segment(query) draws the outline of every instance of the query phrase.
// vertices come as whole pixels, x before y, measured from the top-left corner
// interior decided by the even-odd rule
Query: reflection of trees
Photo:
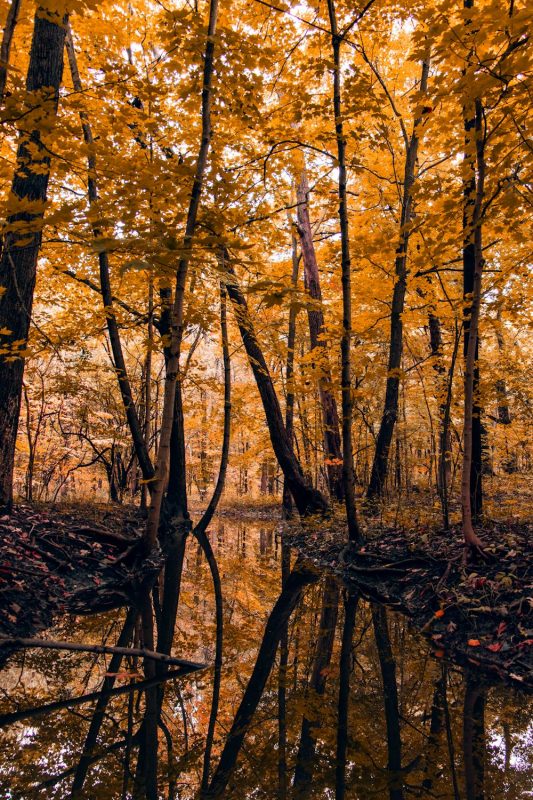
[[[303,798],[308,794],[313,776],[313,765],[315,754],[316,738],[315,729],[319,726],[320,710],[320,699],[324,694],[332,655],[334,638],[337,620],[339,597],[339,585],[334,577],[328,575],[324,582],[319,628],[311,675],[306,695],[306,712],[303,717],[293,785],[293,797]]]
[[[247,731],[262,695],[273,665],[277,649],[288,619],[301,598],[305,587],[318,580],[319,576],[315,569],[308,567],[299,559],[287,579],[280,595],[272,610],[268,619],[253,671],[227,737],[218,763],[207,791],[203,792],[204,797],[217,798],[222,796],[234,769]]]
[[[348,740],[350,680],[352,666],[351,652],[357,606],[359,596],[352,594],[346,594],[344,601],[344,621],[342,636],[339,671],[338,713],[337,732],[336,763],[335,800],[344,800],[346,788],[346,757]]]
[[[485,796],[484,784],[485,778],[485,713],[487,689],[469,668],[466,673],[463,715],[463,751],[466,800],[484,800]]]
[[[302,736],[302,716],[321,727],[312,725],[312,796],[372,800],[390,798],[391,789],[412,797],[466,800],[472,797],[524,800],[529,790],[527,741],[528,709],[522,695],[498,688],[487,691],[476,684],[473,671],[467,679],[461,671],[429,657],[424,642],[411,633],[403,617],[359,602],[355,619],[355,600],[347,596],[329,660],[324,693],[309,703],[320,638],[329,627],[323,624],[325,581],[319,584],[316,573],[300,563],[291,574],[287,547],[281,555],[285,600],[280,601],[279,574],[273,561],[261,554],[259,532],[256,539],[248,534],[248,561],[242,560],[239,544],[227,538],[223,553],[217,550],[225,578],[225,666],[209,790],[203,797],[256,797],[288,799],[291,795],[288,776],[294,774]],[[13,716],[0,719],[0,724],[29,719],[28,725],[7,729],[0,758],[0,795],[39,800],[68,797],[74,775],[85,775],[79,798],[149,797],[150,765],[146,763],[147,745],[157,749],[157,797],[193,799],[199,791],[209,725],[213,673],[202,673],[184,686],[174,680],[177,671],[157,668],[152,687],[164,677],[166,689],[157,688],[157,725],[147,743],[146,687],[134,661],[108,660],[108,672],[131,673],[131,686],[110,675],[102,679],[102,692],[93,693],[95,672],[83,674],[93,657],[46,658],[46,653],[27,651],[27,667],[43,677],[1,704]],[[194,545],[187,557],[180,602],[180,616],[171,646],[175,654],[184,648],[211,662],[215,629],[211,584],[204,556],[197,564]],[[59,637],[92,642],[112,640],[142,648],[143,640],[138,609],[134,629],[126,618],[125,630],[104,631],[101,618],[88,618]],[[70,701],[64,695],[43,707],[49,717],[25,716],[39,709],[37,701],[53,684],[93,702],[92,717],[82,715],[87,706],[75,706],[76,715],[62,711]],[[163,601],[151,625],[160,650]],[[394,764],[387,734],[391,725],[401,757]],[[278,600],[263,629],[264,606]],[[20,657],[16,657],[13,672],[16,681]],[[474,794],[467,795],[465,778],[469,780]],[[115,695],[131,693],[127,703]],[[20,712],[12,709],[20,697]]]
[[[382,605],[372,604],[372,615],[375,640],[380,664],[383,692],[383,698],[387,736],[387,750],[388,754],[387,767],[389,774],[389,790],[390,800],[403,800],[402,775],[402,746],[400,726],[400,719],[396,678],[396,664],[393,654],[389,634],[386,609]]]

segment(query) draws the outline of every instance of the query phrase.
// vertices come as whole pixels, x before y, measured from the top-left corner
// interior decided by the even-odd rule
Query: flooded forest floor
[[[485,545],[486,558],[465,566],[460,531],[455,528],[447,532],[434,528],[368,527],[368,542],[353,552],[346,547],[346,535],[341,517],[299,524],[279,522],[282,535],[293,548],[324,570],[334,573],[348,589],[408,615],[414,628],[430,639],[435,657],[478,667],[495,679],[533,689],[533,591],[530,523],[515,520],[486,522],[478,531]],[[132,507],[77,506],[59,509],[43,506],[19,505],[10,517],[0,517],[0,664],[20,638],[34,637],[62,614],[91,614],[134,603],[139,574],[139,539],[144,523],[139,511]],[[230,508],[224,513],[239,516],[239,508]]]

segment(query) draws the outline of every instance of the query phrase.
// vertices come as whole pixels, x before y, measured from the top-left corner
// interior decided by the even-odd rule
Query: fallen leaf
[[[468,640],[468,646],[475,647],[480,646],[480,641],[477,639],[472,639]]]

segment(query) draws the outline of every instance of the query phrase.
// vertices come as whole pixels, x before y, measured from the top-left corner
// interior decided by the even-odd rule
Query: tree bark
[[[67,16],[58,16],[39,7],[36,11],[26,84],[27,108],[36,108],[38,118],[32,113],[23,117],[31,130],[20,128],[15,170],[8,205],[7,228],[0,260],[0,284],[5,290],[0,296],[0,328],[3,332],[0,339],[0,509],[8,511],[12,508],[14,459],[22,392],[22,384],[36,277],[37,262],[41,245],[43,221],[46,204],[51,160],[41,134],[54,125],[57,114],[59,92],[63,71],[63,56]]]
[[[196,535],[205,533],[213,517],[224,489],[229,456],[231,432],[231,362],[229,348],[227,321],[227,294],[225,286],[221,283],[220,294],[220,316],[224,377],[224,404],[223,437],[218,478],[210,501],[200,520],[195,526],[194,531]]]
[[[412,133],[406,147],[399,241],[395,261],[395,280],[391,310],[389,355],[384,408],[376,445],[370,479],[366,496],[368,502],[373,503],[382,496],[388,472],[389,451],[398,414],[398,406],[403,348],[403,316],[407,286],[407,260],[410,235],[410,224],[413,216],[412,199],[412,192],[415,181],[415,173],[419,142],[419,129],[422,122],[421,113],[414,121]],[[429,57],[422,64],[420,93],[426,93],[429,73]]]
[[[8,13],[2,39],[0,46],[0,101],[3,100],[5,92],[11,47],[13,37],[18,18],[21,0],[12,0]]]
[[[342,476],[342,455],[339,419],[336,400],[331,388],[332,379],[325,336],[325,328],[319,272],[313,240],[309,212],[309,188],[305,168],[303,166],[297,188],[297,225],[301,246],[304,265],[304,276],[306,288],[312,301],[307,308],[311,349],[317,353],[319,376],[318,382],[324,430],[324,447],[329,489],[332,496],[341,502],[344,498],[344,492]]]
[[[294,448],[294,404],[295,400],[294,385],[294,364],[297,315],[298,311],[294,296],[292,294],[289,312],[286,372],[286,391],[285,424],[290,445]],[[292,221],[289,215],[289,224],[291,225],[292,263],[291,286],[294,294],[297,288],[299,268],[299,258],[297,250],[297,239],[292,230]],[[289,518],[292,513],[292,497],[286,480],[284,477],[282,509],[285,517]]]
[[[463,107],[463,115],[465,138],[464,164],[466,168],[463,180],[463,307],[463,357],[466,362],[470,338],[472,310],[472,298],[475,286],[476,258],[475,227],[474,221],[476,201],[476,157],[474,140],[476,136],[476,115],[475,101]],[[474,356],[472,397],[473,397],[471,442],[470,486],[470,504],[473,522],[477,522],[482,513],[483,507],[483,495],[482,474],[483,470],[482,411],[479,401],[479,388],[480,378],[478,362],[479,354],[479,337],[476,337]],[[464,0],[464,9],[472,9],[475,0]],[[466,18],[465,27],[470,26],[471,21]],[[479,235],[481,240],[482,231],[480,227]],[[466,77],[467,69],[463,73]]]
[[[184,297],[190,257],[212,134],[211,116],[214,64],[215,38],[217,26],[218,0],[210,0],[207,39],[204,58],[201,109],[201,139],[187,216],[181,256],[176,274],[175,298],[172,307],[162,308],[162,334],[168,337],[169,345],[167,349],[164,396],[158,454],[145,535],[145,548],[148,553],[156,547],[163,497],[168,482],[168,503],[170,515],[174,513],[173,505],[175,505],[174,490],[186,492],[186,472],[169,476],[171,461],[171,449],[178,447],[184,453],[184,436],[183,425],[179,430],[175,427],[180,420],[175,414],[176,384],[179,379],[179,364],[184,322]],[[179,510],[187,517],[186,507]],[[178,401],[181,394],[178,388]]]
[[[294,453],[284,424],[281,410],[268,367],[258,342],[246,300],[238,284],[235,272],[229,260],[229,254],[225,250],[223,259],[224,277],[228,294],[233,303],[236,319],[261,398],[274,452],[288,485],[299,513],[303,516],[315,513],[324,513],[328,507],[325,499],[320,492],[309,486],[305,479],[299,463]]]
[[[351,347],[352,325],[351,290],[351,270],[346,181],[346,142],[343,128],[341,74],[340,56],[342,37],[338,31],[334,0],[327,1],[332,42],[333,60],[333,106],[337,147],[339,212],[341,239],[341,274],[343,310],[341,348],[342,437],[343,458],[342,475],[349,541],[354,544],[361,544],[364,540],[358,523],[355,496],[355,479],[352,436],[353,408],[351,373]]]
[[[461,482],[461,498],[463,534],[467,550],[482,549],[482,542],[474,532],[473,523],[479,508],[472,504],[471,484],[472,468],[475,452],[475,402],[476,362],[481,296],[481,289],[483,266],[482,241],[482,209],[484,194],[485,170],[485,141],[483,125],[483,109],[481,100],[476,99],[475,104],[476,121],[475,128],[476,150],[476,192],[472,217],[473,239],[475,261],[470,313],[468,346],[466,354],[464,384],[464,423],[462,477]]]

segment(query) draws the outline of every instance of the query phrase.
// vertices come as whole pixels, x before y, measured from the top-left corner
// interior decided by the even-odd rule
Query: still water
[[[461,800],[519,800],[533,797],[531,762],[533,730],[529,697],[503,686],[485,683],[475,669],[467,671],[434,657],[423,638],[411,631],[406,618],[348,595],[331,577],[321,575],[282,545],[273,523],[217,519],[209,534],[218,562],[223,588],[223,661],[219,704],[210,763],[204,759],[213,693],[216,622],[211,572],[195,540],[188,543],[172,655],[208,666],[165,681],[157,740],[157,799],[197,798],[204,778],[204,797],[247,798],[353,798],[357,800],[401,800],[413,797]],[[95,701],[12,720],[0,729],[0,798],[82,798],[96,800],[125,800],[150,796],[145,775],[155,766],[139,746],[147,724],[145,692],[135,689],[109,698],[90,758],[81,758],[91,726],[95,727]],[[12,654],[0,675],[0,714],[4,715],[99,691],[111,658],[93,653],[28,650]],[[127,611],[119,610],[89,617],[66,617],[41,637],[87,644],[115,644]],[[127,659],[120,668],[115,688],[145,680],[141,660]]]

